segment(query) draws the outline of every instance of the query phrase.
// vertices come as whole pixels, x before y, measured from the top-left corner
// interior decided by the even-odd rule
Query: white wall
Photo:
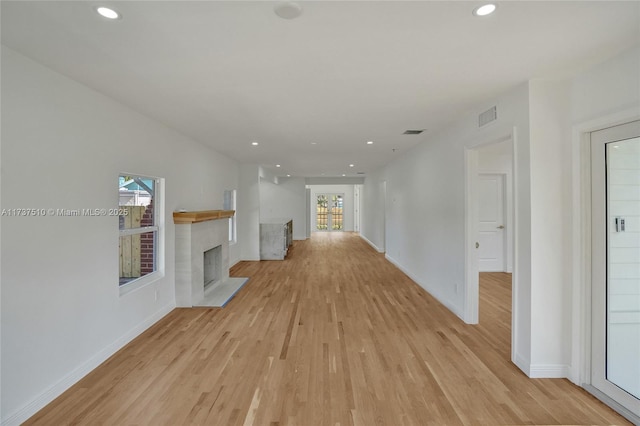
[[[237,217],[238,221],[237,226],[237,233],[238,243],[240,247],[240,256],[241,260],[255,261],[260,259],[259,225],[260,221],[260,169],[257,165],[251,164],[241,164],[240,168],[239,187],[237,203]]]
[[[354,185],[309,185],[311,192],[311,231],[316,232],[316,215],[317,211],[316,207],[317,203],[317,195],[322,194],[344,194],[343,203],[343,221],[344,231],[350,232],[354,230]]]
[[[505,214],[506,248],[505,246],[506,256],[505,263],[507,272],[513,272],[513,226],[514,222],[513,215],[513,150],[511,141],[506,141],[489,145],[478,149],[478,173],[493,173],[505,175]]]
[[[276,183],[269,179],[260,179],[260,221],[277,218],[289,218],[293,219],[293,236],[294,240],[302,240],[306,239],[306,216],[307,212],[306,199],[306,191],[305,178],[278,178]]]
[[[630,109],[639,110],[640,90],[640,46],[625,52],[576,76],[571,83],[571,118],[573,124],[582,123],[614,114],[618,112]]]
[[[26,58],[2,46],[2,208],[115,208],[118,203],[117,178],[121,171],[165,178],[165,276],[149,285],[120,297],[118,286],[118,217],[2,217],[2,260],[1,364],[2,420],[13,424],[23,421],[134,337],[171,310],[175,305],[174,282],[174,229],[171,213],[180,208],[193,210],[222,208],[224,189],[237,189],[238,167],[237,163],[106,97]]]
[[[518,256],[515,260],[514,280],[519,290],[517,295],[518,313],[515,322],[520,338],[514,345],[519,364],[528,370],[530,362],[530,257],[529,253],[530,223],[528,97],[528,84],[524,84],[496,99],[485,103],[470,111],[446,129],[427,136],[427,141],[404,153],[383,168],[367,176],[364,189],[363,236],[376,244],[385,236],[387,257],[423,287],[460,317],[465,317],[465,150],[505,139],[514,136],[514,155],[517,175],[515,181],[517,196],[514,207],[519,213],[515,239],[519,245]],[[477,128],[477,114],[497,104],[499,120],[480,129]],[[385,181],[387,194],[385,207],[382,185]],[[385,221],[381,224],[380,212],[384,212]]]
[[[574,337],[583,333],[585,317],[576,311],[583,297],[578,263],[582,260],[580,226],[584,213],[580,206],[582,189],[580,147],[576,129],[586,129],[595,122],[615,124],[640,113],[640,50],[636,48],[589,70],[569,81],[551,81],[533,80],[497,99],[498,120],[482,129],[476,129],[477,114],[495,103],[486,102],[439,133],[427,136],[428,140],[367,177],[364,190],[363,236],[373,242],[380,241],[386,230],[387,257],[411,276],[414,280],[462,318],[464,307],[464,295],[455,291],[464,281],[464,149],[499,140],[513,129],[514,143],[514,180],[515,242],[516,256],[514,260],[514,362],[531,377],[568,377],[578,383],[578,375],[569,373],[573,366],[582,362],[583,341]],[[380,183],[387,180],[386,220],[382,224],[378,212],[385,211]]]
[[[363,238],[379,252],[385,252],[385,237],[384,233],[385,227],[385,196],[384,183],[381,179],[382,170],[378,170],[368,174],[363,185],[361,192],[362,207],[361,212],[361,237]]]
[[[570,361],[571,286],[570,247],[571,230],[570,223],[571,202],[570,187],[571,177],[570,168],[571,158],[570,143],[571,139],[570,118],[570,85],[568,81],[550,81],[532,80],[530,84],[531,174],[531,248],[532,281],[531,296],[532,315],[531,320],[531,377],[568,377]]]

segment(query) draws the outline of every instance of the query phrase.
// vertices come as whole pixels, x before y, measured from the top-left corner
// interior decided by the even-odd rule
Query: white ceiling
[[[294,20],[283,20],[273,13],[274,1],[136,1],[114,2],[77,1],[1,1],[2,43],[159,121],[239,161],[260,164],[281,175],[308,176],[355,175],[357,171],[370,172],[477,104],[534,77],[565,77],[640,43],[640,1],[501,1],[495,15],[480,19],[471,15],[478,2],[454,1],[302,1],[303,15]],[[98,4],[110,5],[122,13],[122,20],[108,22],[93,11]],[[404,129],[428,129],[422,136],[402,136]]]

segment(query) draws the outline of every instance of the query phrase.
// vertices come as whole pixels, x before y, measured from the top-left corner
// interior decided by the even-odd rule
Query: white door
[[[478,174],[478,211],[479,223],[478,227],[479,233],[478,240],[479,244],[478,255],[478,264],[480,272],[501,272],[505,271],[505,225],[504,217],[505,195],[505,188],[504,175],[500,174]]]
[[[640,121],[591,133],[592,207],[592,315],[591,385],[636,416],[635,420],[640,422]]]

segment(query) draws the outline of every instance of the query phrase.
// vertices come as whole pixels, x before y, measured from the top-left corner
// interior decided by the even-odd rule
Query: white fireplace
[[[181,307],[206,306],[223,306],[248,279],[242,278],[229,278],[229,267],[228,216],[234,211],[205,211],[203,212],[194,212],[174,213],[175,231],[176,286],[176,306]],[[226,288],[231,284],[236,290]],[[223,301],[220,305],[217,300],[222,297]]]

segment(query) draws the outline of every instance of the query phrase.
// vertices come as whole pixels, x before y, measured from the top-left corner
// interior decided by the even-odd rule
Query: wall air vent
[[[478,122],[480,127],[484,126],[496,120],[497,118],[497,108],[498,107],[494,106],[484,112],[482,112],[479,116],[479,120]]]
[[[421,129],[417,130],[408,130],[404,131],[403,135],[416,135],[420,134],[426,130],[427,129]]]

